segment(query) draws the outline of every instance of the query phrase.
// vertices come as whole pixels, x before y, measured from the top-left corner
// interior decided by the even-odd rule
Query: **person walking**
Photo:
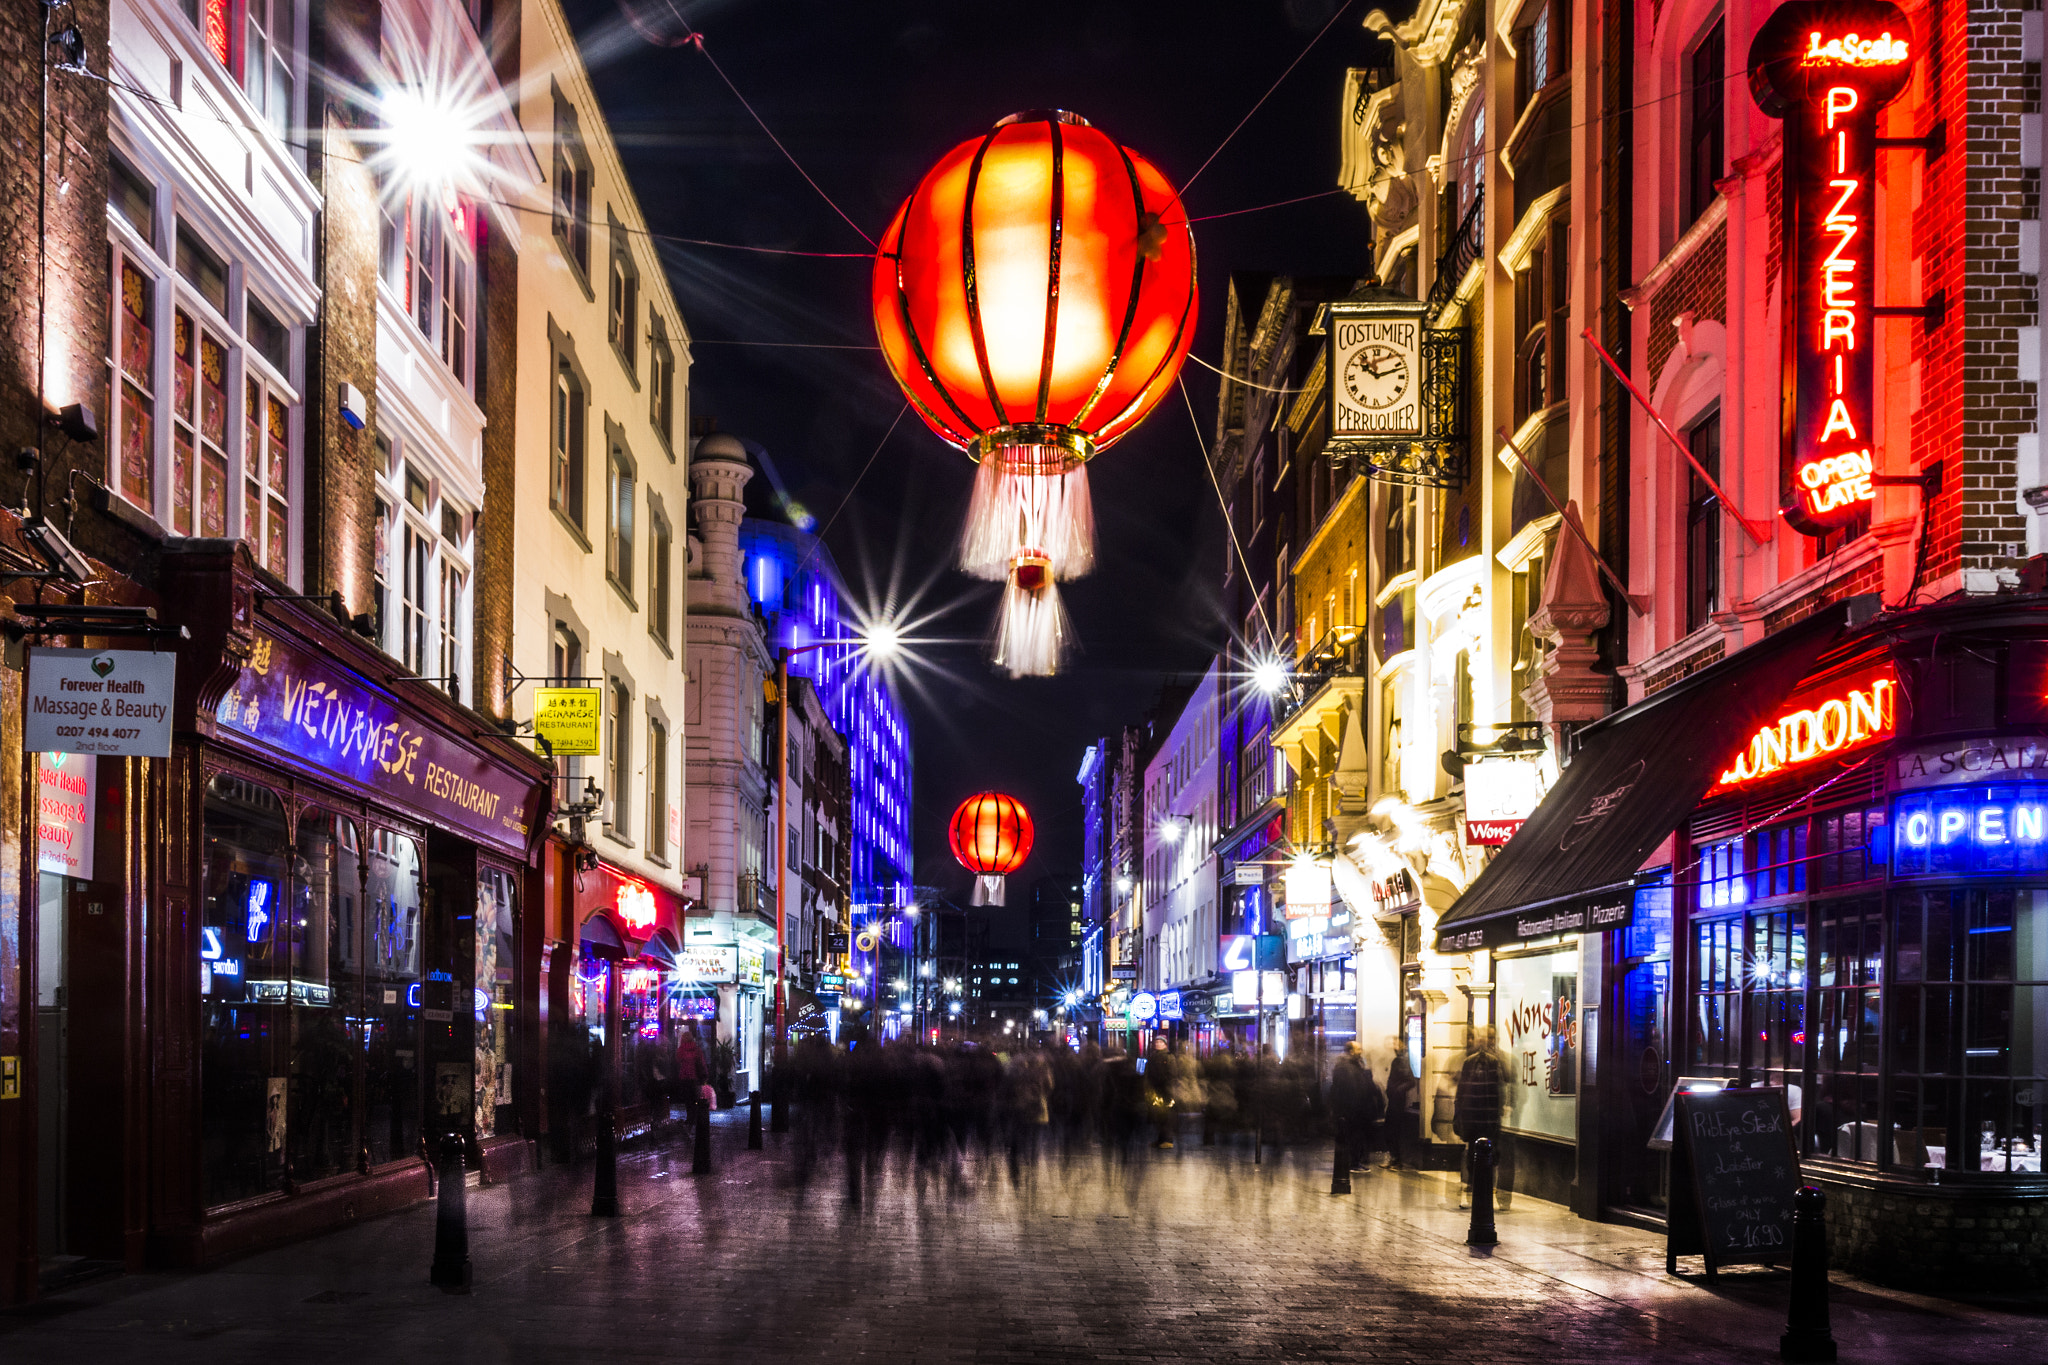
[[[1388,1168],[1392,1170],[1404,1169],[1413,1138],[1419,1092],[1419,1083],[1410,1065],[1406,1050],[1396,1038],[1386,1091],[1387,1111],[1385,1122],[1387,1145],[1390,1155]]]
[[[686,1025],[680,1030],[673,1060],[672,1082],[678,1095],[683,1101],[686,1118],[692,1124],[696,1123],[700,1105],[710,1103],[705,1091],[709,1088],[710,1074],[708,1062],[694,1025]]]
[[[1489,1139],[1495,1152],[1496,1208],[1505,1210],[1510,1203],[1512,1167],[1509,1151],[1502,1139],[1508,1069],[1494,1046],[1494,1030],[1490,1025],[1475,1033],[1457,1079],[1452,1131],[1466,1147],[1459,1207],[1469,1207],[1471,1195],[1471,1144],[1481,1137]]]
[[[1366,1051],[1350,1041],[1329,1071],[1329,1116],[1337,1134],[1337,1166],[1344,1171],[1356,1171],[1366,1140],[1366,1125],[1370,1119],[1370,1098],[1367,1091],[1372,1088],[1372,1078],[1366,1074]]]

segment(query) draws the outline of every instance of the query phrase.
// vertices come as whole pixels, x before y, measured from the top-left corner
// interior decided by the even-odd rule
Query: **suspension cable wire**
[[[1302,389],[1276,388],[1243,378],[1202,359],[1190,351],[1186,358],[1234,383],[1250,388],[1282,396],[1292,396],[1306,391]]]
[[[1322,38],[1350,8],[1352,0],[1342,0],[1327,22],[1310,40],[1211,153],[1208,157],[1176,192],[1177,199],[1185,194],[1228,145]]]
[[[696,49],[773,144],[826,204],[872,248],[879,249],[875,240],[832,199],[786,147],[742,93],[709,51],[702,33],[694,29],[684,17],[674,0],[666,0],[667,6],[684,28],[685,44]]]
[[[900,424],[905,414],[911,410],[907,399],[900,407],[889,427],[853,481],[847,488],[830,516],[815,534],[812,546],[799,567],[799,575],[803,572],[824,542],[824,537],[849,503],[853,495]]]
[[[1253,574],[1236,530],[1229,506],[1223,495],[1214,467],[1214,463],[1183,377],[1177,377],[1176,382],[1182,394],[1198,446],[1202,452],[1204,467],[1216,495],[1230,541],[1245,575],[1248,588],[1253,580]],[[1269,649],[1278,649],[1277,629],[1269,615],[1262,595],[1255,595],[1254,599]]]

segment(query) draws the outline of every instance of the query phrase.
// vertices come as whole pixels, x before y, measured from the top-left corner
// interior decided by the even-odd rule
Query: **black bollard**
[[[1791,1289],[1787,1328],[1781,1338],[1780,1359],[1791,1362],[1834,1362],[1837,1358],[1837,1344],[1832,1335],[1830,1320],[1827,1235],[1825,1221],[1825,1195],[1821,1189],[1807,1184],[1796,1191],[1793,1200]]]
[[[748,1150],[763,1150],[761,1103],[759,1087],[755,1087],[750,1091],[749,1112]]]
[[[778,1065],[770,1071],[772,1091],[772,1111],[770,1131],[777,1134],[788,1133],[788,1118],[784,1067]]]
[[[692,1174],[710,1174],[712,1167],[709,1116],[710,1103],[700,1098],[695,1107],[695,1129]]]
[[[466,1222],[464,1141],[460,1135],[451,1133],[444,1138],[441,1146],[434,1258],[430,1270],[430,1283],[450,1294],[469,1294],[472,1278]]]
[[[1343,1127],[1339,1126],[1333,1143],[1334,1149],[1333,1174],[1330,1193],[1334,1196],[1352,1194],[1349,1147]]]
[[[1471,1172],[1472,1214],[1466,1245],[1489,1247],[1497,1244],[1494,1210],[1494,1195],[1496,1156],[1493,1140],[1481,1136],[1471,1142],[1469,1158]]]
[[[616,1177],[616,1128],[613,1114],[608,1110],[599,1112],[596,1121],[596,1170],[591,1212],[593,1216],[616,1216],[619,1212]]]

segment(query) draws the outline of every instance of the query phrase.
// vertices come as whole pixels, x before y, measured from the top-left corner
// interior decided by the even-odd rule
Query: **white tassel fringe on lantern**
[[[1058,589],[1049,579],[1038,588],[1026,588],[1013,580],[1006,585],[998,618],[993,652],[994,662],[1013,678],[1053,676],[1067,657],[1071,631]]]
[[[961,568],[973,576],[1006,583],[993,645],[994,662],[1013,678],[1055,675],[1066,655],[1071,631],[1055,582],[1085,576],[1094,566],[1094,527],[1085,464],[1057,446],[1030,445],[997,447],[979,463],[961,550]]]
[[[1086,467],[1065,450],[1049,445],[996,447],[978,466],[959,560],[964,573],[995,582],[1008,578],[1019,552],[1029,549],[1049,558],[1052,578],[1064,581],[1088,574],[1094,565],[1094,530]]]

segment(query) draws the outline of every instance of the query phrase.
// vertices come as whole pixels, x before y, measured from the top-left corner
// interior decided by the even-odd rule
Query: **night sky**
[[[1200,671],[1223,637],[1216,607],[1225,533],[1201,454],[1214,432],[1217,378],[1191,361],[1184,373],[1200,424],[1199,439],[1176,392],[1133,434],[1090,465],[1100,545],[1096,573],[1062,588],[1082,646],[1074,667],[1057,679],[1008,681],[983,661],[999,586],[967,579],[951,567],[973,467],[908,413],[882,442],[904,404],[874,345],[867,300],[869,262],[663,244],[669,279],[693,340],[691,413],[765,448],[790,496],[830,524],[826,538],[855,597],[939,614],[919,629],[921,666],[905,690],[915,732],[917,881],[963,893],[968,880],[946,850],[945,821],[959,798],[988,787],[1018,795],[1038,819],[1038,847],[1013,885],[1080,866],[1082,808],[1074,776],[1090,739],[1145,714],[1167,673]],[[1056,106],[1079,112],[1183,185],[1338,8],[1335,0],[1239,0],[1235,3],[873,3],[569,0],[594,80],[653,233],[793,251],[866,253],[868,245],[784,158],[702,55],[663,43],[694,27],[744,98],[843,212],[873,237],[940,155],[1012,111]],[[1218,362],[1228,271],[1363,274],[1371,268],[1366,211],[1346,194],[1205,223],[1200,218],[1335,188],[1344,69],[1374,63],[1375,42],[1359,22],[1370,6],[1355,0],[1189,191],[1203,295],[1193,354]]]

